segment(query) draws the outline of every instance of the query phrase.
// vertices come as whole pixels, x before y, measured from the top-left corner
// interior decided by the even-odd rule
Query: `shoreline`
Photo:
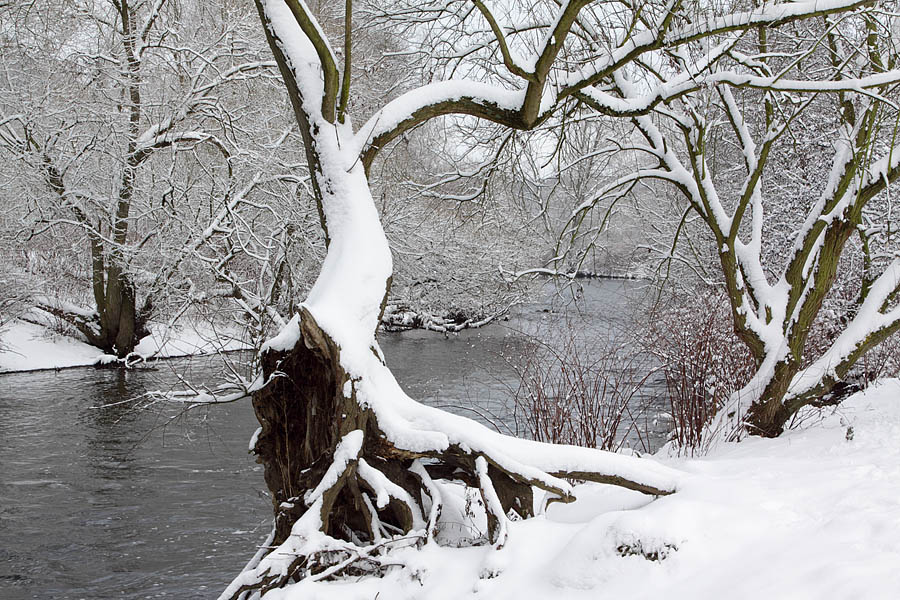
[[[12,321],[0,334],[0,354],[0,376],[15,373],[58,371],[77,368],[129,368],[119,359],[110,355],[103,354],[101,350],[73,337],[58,333],[45,326],[17,319]],[[207,330],[197,324],[168,329],[163,325],[152,326],[150,335],[142,339],[135,350],[136,355],[143,358],[142,365],[152,361],[227,353],[252,349],[234,335],[227,335],[220,344],[222,331]]]

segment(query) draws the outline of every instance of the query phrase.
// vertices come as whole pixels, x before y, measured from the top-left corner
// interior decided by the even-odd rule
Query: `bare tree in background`
[[[650,63],[631,73],[618,74],[606,92],[589,94],[585,102],[600,113],[635,112],[633,122],[643,139],[631,147],[648,160],[642,167],[607,184],[597,198],[622,195],[640,181],[655,180],[671,184],[687,202],[675,238],[683,237],[690,226],[701,224],[711,240],[710,250],[729,303],[736,334],[754,356],[755,376],[729,399],[713,427],[728,437],[748,432],[772,437],[781,433],[787,421],[803,407],[816,402],[843,381],[852,367],[871,349],[900,329],[900,263],[894,231],[891,186],[900,176],[896,15],[876,9],[855,19],[830,16],[782,31],[761,28],[747,39],[733,38],[715,49],[720,58],[713,66],[679,51],[667,53],[668,61],[693,65],[693,74],[677,81],[660,75]],[[851,296],[825,335],[813,335],[826,328],[836,295]],[[843,283],[835,295],[834,283],[852,255],[858,256],[855,273],[843,273]],[[575,211],[573,225],[595,205],[591,201]],[[798,182],[799,173],[815,174]]]
[[[93,345],[121,357],[127,355],[143,335],[158,296],[138,285],[159,263],[172,239],[165,235],[193,211],[188,221],[203,220],[202,195],[208,204],[227,201],[248,156],[241,144],[255,110],[239,97],[250,92],[250,82],[275,66],[259,57],[260,44],[247,39],[241,11],[232,3],[212,9],[184,0],[84,2],[72,1],[57,3],[28,2],[3,7],[4,78],[0,92],[0,150],[19,167],[9,178],[28,203],[27,220],[34,236],[50,233],[87,240],[93,310],[47,298],[42,308],[70,321]],[[209,219],[216,209],[206,209]]]

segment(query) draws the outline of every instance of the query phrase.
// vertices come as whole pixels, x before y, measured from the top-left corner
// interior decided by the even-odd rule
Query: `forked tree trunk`
[[[38,306],[43,310],[52,314],[67,322],[78,330],[90,344],[110,354],[123,358],[133,351],[140,339],[149,334],[146,325],[146,313],[137,309],[135,285],[128,275],[118,268],[95,269],[93,283],[96,311],[92,313],[80,310],[76,311],[50,300],[38,302]],[[149,301],[144,308],[150,307]]]
[[[848,327],[831,346],[840,350],[843,340],[851,340],[845,351],[835,353],[835,358],[826,352],[822,357],[801,369],[793,363],[778,371],[759,397],[751,403],[744,420],[747,432],[767,437],[775,437],[781,434],[789,422],[799,410],[809,405],[816,406],[834,405],[861,388],[846,381],[846,377],[864,355],[879,344],[900,331],[900,319],[882,327],[874,327],[863,335],[856,334],[853,327]],[[874,322],[877,316],[868,301],[853,320],[863,324],[870,320]],[[900,272],[895,279],[900,286]],[[752,388],[752,383],[741,392],[747,393],[747,388]]]
[[[91,284],[96,310],[95,315],[89,315],[82,311],[71,311],[54,302],[39,303],[39,307],[66,321],[80,331],[91,345],[98,347],[108,354],[114,354],[121,358],[132,352],[139,340],[147,334],[145,324],[147,311],[138,311],[136,305],[136,290],[133,280],[122,267],[123,262],[122,252],[114,249],[110,255],[108,243],[102,232],[102,223],[91,223],[85,213],[76,205],[72,203],[71,208],[76,219],[87,229],[91,260]],[[123,177],[118,200],[117,224],[113,233],[113,248],[122,247],[127,239],[128,223],[127,217],[134,186],[133,167],[129,167]],[[63,171],[56,167],[48,155],[43,160],[44,176],[51,189],[66,203],[67,191]]]
[[[779,436],[784,430],[785,425],[793,414],[785,406],[783,402],[792,378],[796,373],[796,369],[785,370],[780,373],[780,378],[771,382],[765,389],[760,397],[750,405],[745,420],[747,431],[752,434],[771,438]]]

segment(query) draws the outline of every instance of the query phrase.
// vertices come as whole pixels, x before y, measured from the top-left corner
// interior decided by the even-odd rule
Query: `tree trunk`
[[[137,343],[146,333],[142,320],[138,318],[136,306],[136,292],[134,284],[128,275],[115,265],[109,264],[106,276],[106,288],[103,305],[98,307],[100,322],[100,336],[97,345],[110,354],[123,358],[133,351]]]
[[[92,314],[85,311],[74,311],[63,305],[52,301],[42,301],[38,303],[39,308],[64,320],[84,335],[88,343],[110,354],[123,358],[133,351],[140,339],[148,334],[145,311],[138,311],[136,307],[136,292],[135,287],[129,276],[117,268],[110,267],[105,272],[101,269],[94,271],[94,295],[98,310]],[[96,278],[99,272],[100,278],[105,276],[106,286],[99,284]],[[147,300],[144,308],[149,309],[153,304]]]
[[[386,365],[374,336],[382,315],[392,275],[391,254],[369,186],[351,125],[336,122],[319,106],[323,94],[320,65],[307,59],[312,47],[280,43],[275,37],[296,40],[298,22],[307,36],[320,36],[301,5],[256,1],[269,44],[278,63],[303,137],[313,186],[327,239],[327,251],[320,273],[298,315],[262,349],[262,386],[253,393],[253,406],[262,427],[253,445],[272,495],[275,523],[269,552],[232,582],[220,597],[235,600],[251,590],[263,593],[292,579],[337,575],[347,572],[382,572],[398,560],[386,554],[392,545],[419,544],[433,538],[444,504],[442,495],[452,481],[479,490],[488,522],[487,540],[498,547],[505,543],[509,511],[527,517],[534,513],[533,487],[545,490],[551,500],[574,501],[572,486],[564,477],[577,477],[661,495],[674,492],[680,473],[645,460],[576,447],[557,447],[500,435],[475,422],[415,402],[405,394]],[[297,53],[290,62],[283,56],[284,47]],[[278,15],[270,20],[267,9]]]
[[[406,396],[386,366],[374,337],[390,281],[390,252],[360,163],[321,162],[319,186],[331,240],[322,270],[302,309],[281,333],[263,346],[262,361],[264,385],[253,394],[253,406],[261,427],[253,448],[262,465],[276,514],[271,551],[257,566],[239,575],[221,597],[238,599],[246,590],[265,590],[283,585],[291,578],[353,572],[381,572],[382,566],[373,553],[391,544],[421,543],[433,537],[444,504],[441,491],[451,480],[476,489],[481,494],[488,522],[487,541],[499,547],[505,544],[508,516],[513,512],[524,518],[534,515],[534,487],[545,490],[550,498],[566,502],[575,500],[566,476],[617,485],[659,496],[673,492],[679,474],[650,461],[573,447],[556,447],[503,436],[473,422],[418,403]],[[338,138],[332,129],[313,140],[331,156],[341,156],[330,145]]]
[[[785,407],[782,401],[783,393],[779,395],[764,396],[752,404],[748,410],[745,421],[748,433],[771,438],[778,437],[784,430],[785,425],[792,415]]]
[[[276,519],[274,544],[281,544],[288,536],[294,523],[303,511],[302,494],[316,485],[334,459],[334,452],[343,437],[355,429],[365,430],[369,415],[355,400],[344,396],[343,389],[349,377],[340,364],[340,349],[317,325],[309,312],[304,309],[299,323],[300,337],[292,348],[265,351],[262,358],[263,375],[270,383],[253,396],[253,407],[262,428],[253,449],[264,468],[264,477],[271,494]],[[354,493],[350,498],[334,499],[333,513],[323,515],[323,531],[334,537],[343,537],[340,526],[347,522],[358,531],[366,531],[367,523],[353,518],[353,512],[362,515],[365,508]]]

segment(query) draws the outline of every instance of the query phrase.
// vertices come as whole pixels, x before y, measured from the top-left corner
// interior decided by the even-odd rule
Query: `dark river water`
[[[0,600],[39,599],[85,599],[214,598],[250,558],[269,530],[270,507],[260,469],[246,450],[257,424],[248,401],[195,410],[181,417],[175,407],[159,405],[150,410],[136,410],[128,403],[114,404],[152,390],[175,386],[177,374],[193,381],[215,380],[220,363],[207,358],[158,362],[156,369],[136,371],[81,369],[0,375]],[[496,415],[510,430],[516,427],[505,412],[516,377],[506,360],[523,346],[523,333],[559,328],[561,299],[520,307],[509,322],[448,337],[428,332],[389,333],[379,337],[389,365],[411,396],[471,417],[473,406]],[[586,300],[574,317],[578,330],[600,335],[617,326],[636,294],[635,282],[603,281],[585,286]]]

